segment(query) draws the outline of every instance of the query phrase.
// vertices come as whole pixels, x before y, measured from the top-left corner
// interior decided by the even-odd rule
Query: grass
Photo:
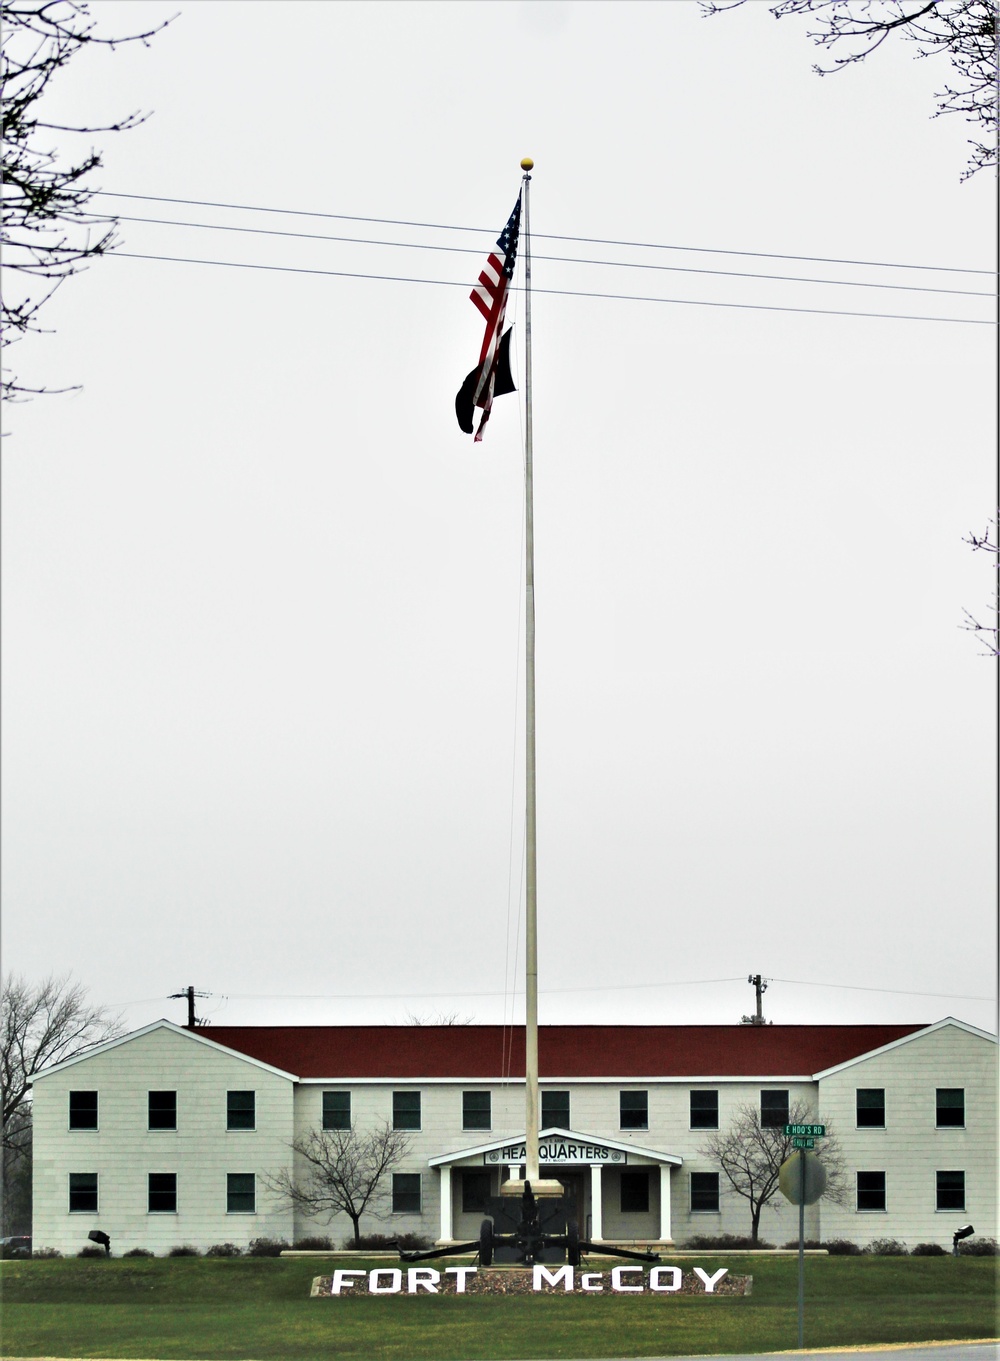
[[[754,1275],[750,1298],[559,1296],[441,1298],[427,1295],[309,1299],[311,1277],[332,1270],[323,1259],[140,1259],[0,1262],[3,1303],[2,1356],[91,1357],[281,1361],[416,1359],[451,1361],[479,1359],[640,1356],[790,1349],[796,1347],[796,1260],[723,1254],[700,1264]],[[809,1258],[806,1263],[805,1341],[808,1348],[994,1337],[997,1333],[997,1258]],[[351,1266],[387,1265],[359,1257]]]

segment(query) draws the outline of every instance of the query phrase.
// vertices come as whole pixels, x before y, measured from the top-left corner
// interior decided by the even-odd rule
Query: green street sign
[[[791,1140],[793,1148],[800,1149],[807,1149],[815,1147],[815,1138],[811,1137],[793,1136]]]
[[[783,1131],[785,1136],[818,1137],[822,1137],[826,1135],[826,1129],[825,1125],[817,1124],[784,1124]]]

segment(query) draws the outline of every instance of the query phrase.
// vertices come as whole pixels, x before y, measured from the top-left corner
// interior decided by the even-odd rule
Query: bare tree
[[[779,1191],[778,1179],[781,1165],[793,1151],[792,1136],[785,1135],[782,1124],[774,1127],[762,1125],[757,1106],[746,1104],[738,1107],[728,1128],[713,1135],[698,1151],[719,1164],[728,1184],[725,1190],[749,1200],[751,1216],[751,1236],[754,1243],[758,1242],[761,1213]],[[846,1196],[846,1176],[839,1141],[827,1123],[827,1136],[817,1140],[815,1151],[821,1159],[827,1174],[825,1197],[837,1203],[844,1203]],[[816,1118],[807,1105],[799,1102],[789,1110],[788,1124],[813,1123]]]
[[[48,978],[35,985],[16,975],[5,978],[0,999],[0,1085],[2,1092],[2,1146],[23,1150],[30,1144],[30,1124],[16,1117],[24,1113],[29,1086],[34,1075],[46,1067],[65,1060],[98,1043],[114,1038],[124,1032],[120,1019],[106,1008],[88,1004],[86,989],[66,976]]]
[[[69,976],[51,977],[35,985],[18,976],[9,976],[0,987],[0,1096],[2,1100],[2,1144],[0,1148],[0,1222],[4,1235],[28,1231],[30,1224],[32,1137],[31,1105],[27,1095],[32,1078],[43,1068],[69,1058],[99,1042],[115,1037],[124,1031],[120,1021],[105,1008],[89,1006],[83,985],[71,983]]]
[[[406,1024],[412,1026],[467,1026],[473,1024],[474,1016],[462,1016],[457,1012],[444,1013],[440,1012],[431,1017],[425,1015],[407,1012]]]
[[[5,268],[21,280],[17,291],[9,279],[0,311],[5,346],[39,329],[38,312],[64,280],[82,269],[90,259],[104,254],[116,245],[114,218],[88,208],[94,191],[83,182],[101,163],[100,153],[94,149],[66,156],[52,144],[57,134],[89,136],[98,132],[119,132],[136,127],[148,116],[137,112],[110,124],[69,126],[44,120],[39,107],[55,74],[87,46],[113,49],[124,42],[147,42],[166,25],[162,23],[142,32],[120,37],[98,37],[85,0],[2,0],[2,171],[3,177],[2,242]],[[24,386],[7,373],[2,380],[3,395],[9,399],[52,390]]]
[[[967,610],[963,610],[966,622],[960,626],[975,633],[984,647],[984,656],[1000,658],[1000,575],[998,577],[994,592],[993,621],[988,624],[981,623]],[[1000,515],[984,531],[982,535],[971,533],[963,540],[975,550],[987,552],[992,555],[994,562],[994,570],[1000,574]]]
[[[265,1182],[274,1195],[310,1217],[323,1219],[327,1223],[338,1213],[346,1213],[353,1223],[355,1247],[360,1247],[360,1219],[367,1209],[385,1201],[388,1195],[384,1180],[410,1149],[410,1135],[385,1123],[363,1134],[355,1129],[313,1130],[290,1145],[298,1160],[305,1164],[300,1172],[284,1168],[265,1176]]]
[[[769,14],[778,19],[806,14],[813,19],[808,35],[816,45],[832,51],[829,64],[813,66],[816,73],[823,76],[863,61],[895,34],[914,42],[918,58],[947,54],[953,67],[952,81],[937,91],[935,117],[945,113],[959,113],[976,126],[982,141],[970,138],[971,154],[963,179],[997,162],[997,7],[996,0],[780,0],[769,5]],[[704,12],[711,16],[744,4],[747,0],[700,0]]]

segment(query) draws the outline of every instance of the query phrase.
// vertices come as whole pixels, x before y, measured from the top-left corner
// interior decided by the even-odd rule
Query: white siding
[[[820,1117],[837,1123],[847,1165],[851,1204],[845,1209],[823,1203],[823,1237],[845,1237],[863,1245],[877,1238],[896,1237],[912,1247],[919,1242],[934,1242],[950,1248],[955,1229],[970,1222],[980,1236],[994,1236],[997,1231],[997,1050],[994,1042],[954,1026],[946,1026],[904,1043],[881,1055],[862,1060],[820,1081]],[[886,1213],[856,1211],[853,1192],[858,1170],[886,1172]],[[965,1088],[965,1128],[935,1128],[936,1088]],[[856,1127],[856,1092],[858,1088],[884,1088],[886,1105],[885,1129]],[[964,1210],[936,1210],[936,1171],[964,1170],[967,1197]]]
[[[287,1162],[287,1145],[292,1137],[292,1082],[236,1056],[217,1050],[166,1027],[143,1034],[37,1080],[34,1086],[33,1236],[36,1247],[53,1247],[68,1255],[86,1245],[88,1231],[99,1228],[110,1236],[115,1256],[137,1246],[162,1254],[173,1246],[188,1243],[204,1248],[227,1240],[245,1247],[254,1237],[290,1237],[292,1217],[272,1203],[262,1183],[262,1174]],[[151,1172],[177,1173],[177,1214],[147,1214],[147,1175]],[[257,1214],[227,1214],[227,1173],[254,1172],[257,1178]],[[98,1173],[99,1205],[97,1215],[68,1212],[69,1172]],[[96,1090],[99,1095],[99,1130],[89,1131],[68,1129],[69,1091]],[[226,1093],[230,1089],[256,1091],[256,1130],[226,1130]],[[177,1131],[149,1131],[147,1094],[150,1089],[177,1091]]]
[[[327,1233],[340,1245],[352,1229],[343,1213],[326,1223],[295,1216],[268,1194],[263,1175],[289,1165],[291,1140],[321,1126],[323,1090],[350,1091],[353,1124],[361,1130],[392,1121],[393,1090],[421,1091],[421,1124],[395,1171],[421,1175],[420,1213],[391,1214],[391,1175],[360,1225],[365,1233],[440,1235],[440,1177],[453,1176],[453,1236],[476,1238],[479,1215],[461,1213],[461,1169],[430,1167],[428,1160],[524,1135],[524,1083],[476,1082],[297,1082],[164,1023],[35,1081],[34,1241],[70,1254],[85,1244],[90,1228],[108,1232],[116,1255],[136,1245],[162,1253],[183,1242],[204,1248],[228,1240],[245,1247],[253,1237],[297,1238]],[[841,1208],[825,1200],[806,1211],[808,1238],[846,1237],[862,1244],[884,1236],[949,1245],[958,1223],[973,1222],[979,1235],[996,1233],[997,1151],[996,1045],[991,1039],[949,1023],[815,1081],[699,1079],[693,1082],[542,1082],[542,1088],[570,1091],[570,1129],[585,1137],[637,1148],[628,1165],[650,1168],[649,1213],[622,1215],[619,1168],[605,1165],[602,1175],[603,1237],[654,1240],[659,1233],[659,1168],[637,1150],[683,1159],[670,1173],[672,1239],[679,1244],[695,1234],[749,1233],[750,1205],[721,1184],[719,1213],[690,1210],[690,1174],[720,1170],[702,1150],[713,1132],[690,1128],[691,1088],[718,1090],[720,1128],[725,1129],[742,1104],[759,1105],[761,1089],[788,1089],[790,1104],[803,1103],[837,1131],[847,1166],[851,1204]],[[886,1171],[887,1199],[885,1214],[857,1213],[852,1196],[857,1170]],[[761,1237],[780,1245],[797,1237],[798,1212],[778,1195],[762,1213]],[[149,1172],[176,1172],[178,1180],[177,1214],[147,1214],[146,1179]],[[226,1173],[253,1172],[257,1178],[257,1209],[254,1215],[226,1214]],[[100,1201],[98,1215],[68,1213],[69,1172],[98,1173]],[[965,1088],[966,1125],[961,1129],[935,1129],[935,1092],[938,1087]],[[67,1129],[70,1090],[99,1091],[99,1130],[91,1132]],[[256,1091],[256,1131],[226,1130],[226,1092],[231,1089]],[[856,1128],[856,1088],[886,1089],[886,1129]],[[178,1130],[147,1130],[148,1090],[177,1091]],[[935,1173],[963,1170],[967,1196],[963,1211],[937,1211]],[[648,1129],[620,1129],[619,1094],[622,1089],[648,1091]],[[464,1089],[491,1092],[491,1129],[464,1131],[462,1097]],[[592,1212],[590,1171],[577,1163],[583,1193],[582,1230]],[[470,1155],[465,1166],[484,1168],[483,1155]]]

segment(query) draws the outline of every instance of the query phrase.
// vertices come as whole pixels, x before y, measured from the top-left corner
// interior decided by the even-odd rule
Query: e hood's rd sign
[[[443,1272],[429,1267],[358,1269],[336,1269],[331,1276],[314,1278],[312,1296],[327,1297],[433,1293],[461,1295],[470,1294],[566,1293],[634,1295],[639,1294],[750,1294],[751,1276],[733,1277],[724,1266],[710,1273],[697,1266],[689,1274],[674,1266],[657,1266],[649,1269],[639,1266],[617,1266],[606,1272],[578,1270],[569,1265],[548,1267],[538,1264],[532,1268],[482,1269],[475,1267],[447,1267]]]

